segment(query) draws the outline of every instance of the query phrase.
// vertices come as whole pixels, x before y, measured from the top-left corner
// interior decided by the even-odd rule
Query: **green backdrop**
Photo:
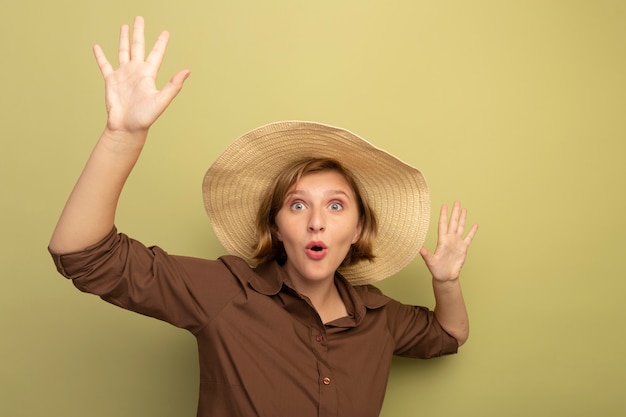
[[[395,360],[382,417],[427,415],[431,417],[622,416],[626,414],[625,272],[626,196],[626,1],[460,1],[286,1],[92,1],[62,0],[54,2],[4,2],[0,19],[0,101],[2,202],[0,212],[0,416],[194,416],[198,381],[194,340],[189,334],[152,319],[131,314],[78,291],[56,273],[45,247],[65,200],[105,122],[102,80],[89,48],[99,42],[114,60],[118,27],[140,13],[146,18],[149,44],[161,29],[170,29],[173,38],[160,75],[160,85],[178,69],[189,67],[193,72],[180,96],[157,124],[121,200],[117,227],[147,244],[158,244],[172,253],[215,258],[223,253],[208,224],[201,200],[201,179],[210,162],[238,135],[261,124],[284,119],[313,120],[348,128],[423,170],[432,191],[433,215],[427,246],[435,246],[437,207],[459,198],[469,209],[470,221],[481,224],[462,277],[471,320],[471,337],[459,355],[428,361]],[[405,271],[380,284],[383,290],[404,302],[433,306],[429,276],[418,258]]]

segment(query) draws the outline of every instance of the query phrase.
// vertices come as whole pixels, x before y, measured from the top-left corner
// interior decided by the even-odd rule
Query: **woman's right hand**
[[[156,88],[155,80],[169,40],[169,32],[165,31],[161,32],[153,48],[145,59],[144,19],[140,17],[135,17],[131,39],[129,25],[123,25],[120,32],[118,58],[120,67],[114,70],[100,46],[96,44],[93,49],[96,60],[105,81],[105,100],[108,117],[106,126],[108,133],[114,136],[128,134],[145,138],[148,130],[182,89],[184,82],[190,74],[190,70],[182,70],[175,74],[165,86],[160,91]]]

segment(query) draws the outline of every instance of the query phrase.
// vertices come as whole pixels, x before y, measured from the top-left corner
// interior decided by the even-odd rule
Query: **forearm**
[[[118,200],[125,183],[140,154],[147,132],[132,133],[114,133],[105,129],[90,156],[72,192],[58,221],[50,242],[50,249],[57,253],[66,253],[80,250],[101,240],[113,227]]]
[[[442,327],[451,335],[457,339],[459,346],[465,343],[469,335],[469,320],[459,280],[445,281],[443,282],[433,279],[433,289],[436,303],[435,314]]]
[[[122,25],[118,52],[119,68],[114,70],[100,46],[94,45],[93,52],[105,82],[105,101],[107,112],[107,124],[65,206],[49,244],[50,250],[58,254],[81,250],[101,240],[113,227],[118,200],[124,185],[142,150],[149,128],[166,109],[182,88],[184,82],[190,73],[188,69],[177,72],[160,91],[156,88],[155,81],[169,38],[168,31],[162,31],[149,54],[145,58],[144,20],[139,16],[134,19],[133,35],[131,40],[129,25]]]

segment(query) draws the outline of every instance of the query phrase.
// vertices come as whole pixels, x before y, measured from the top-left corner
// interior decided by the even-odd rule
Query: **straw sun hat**
[[[375,261],[362,261],[354,265],[340,268],[339,272],[354,285],[368,284],[387,278],[402,269],[415,258],[424,242],[430,218],[430,203],[427,185],[420,171],[347,130],[318,123],[298,121],[283,121],[269,124],[250,131],[237,139],[222,153],[208,170],[204,178],[203,187],[204,204],[217,238],[229,253],[244,258],[251,266],[255,263],[252,257],[257,242],[255,227],[257,211],[263,196],[267,194],[275,177],[293,162],[306,157],[335,158],[356,177],[364,197],[373,209],[378,219],[378,234],[374,244]]]

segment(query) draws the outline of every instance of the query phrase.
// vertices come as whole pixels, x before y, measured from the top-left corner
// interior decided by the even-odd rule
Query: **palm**
[[[434,253],[430,253],[424,246],[420,252],[424,260],[434,279],[440,281],[451,281],[459,278],[460,272],[466,259],[467,251],[477,231],[477,225],[473,225],[465,237],[465,232],[466,210],[461,208],[459,202],[455,203],[449,221],[447,206],[442,206],[438,227],[438,242]]]
[[[114,130],[128,130],[132,131],[145,129],[150,126],[164,109],[158,101],[158,92],[148,64],[131,62],[125,65],[105,78],[106,91],[105,96],[108,118],[108,127]]]
[[[181,89],[184,81],[190,73],[186,70],[180,71],[160,91],[156,88],[155,80],[165,52],[169,38],[169,32],[162,32],[148,56],[144,60],[145,52],[144,27],[142,18],[137,18],[134,24],[133,37],[131,42],[128,26],[123,26],[120,35],[118,58],[119,62],[119,68],[114,70],[99,46],[94,47],[95,57],[105,81],[105,98],[108,115],[107,127],[115,131],[120,130],[133,132],[140,130],[147,130],[163,112]]]

